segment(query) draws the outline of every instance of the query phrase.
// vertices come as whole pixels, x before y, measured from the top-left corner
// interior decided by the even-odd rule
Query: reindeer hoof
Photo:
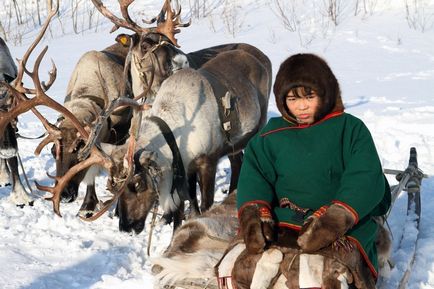
[[[5,183],[0,183],[0,187],[5,186],[3,187],[11,186],[11,183],[7,182]]]
[[[31,207],[33,207],[34,203],[33,199],[32,201],[30,201],[26,204],[16,204],[16,206],[22,209],[27,205]]]
[[[92,217],[94,214],[94,212],[89,210],[80,210],[77,214],[76,216],[79,217],[87,219],[88,218]]]

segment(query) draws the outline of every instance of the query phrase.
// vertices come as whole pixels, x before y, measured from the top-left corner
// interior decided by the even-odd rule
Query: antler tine
[[[166,14],[170,13],[171,9],[170,0],[165,0],[165,3],[164,3],[162,8],[158,16],[157,17],[157,24],[160,25],[160,23],[164,23],[166,20]]]
[[[42,87],[44,91],[49,91],[47,90],[51,87],[55,80],[57,76],[57,68],[53,60],[51,60],[52,64],[52,68],[49,72],[49,81],[47,83],[43,81],[42,83]]]
[[[102,14],[115,24],[115,25],[110,32],[112,33],[121,27],[131,30],[139,34],[142,33],[147,33],[152,31],[152,29],[146,28],[141,27],[131,20],[128,13],[128,6],[135,0],[119,0],[121,8],[121,12],[125,20],[118,17],[108,10],[106,6],[104,6],[101,0],[92,0],[92,2],[97,9]]]
[[[52,196],[46,199],[52,201],[53,205],[53,210],[57,215],[61,216],[60,211],[60,203],[61,193],[72,177],[82,170],[83,170],[95,164],[99,164],[105,168],[110,171],[113,164],[112,160],[96,148],[93,148],[91,155],[89,158],[77,164],[71,168],[61,177],[55,177],[56,183],[54,187],[39,185],[41,184],[36,183],[37,188],[42,191],[46,191],[52,194]]]
[[[41,40],[47,29],[49,25],[52,18],[57,14],[59,6],[59,0],[57,0],[54,8],[53,9],[51,1],[48,1],[48,9],[50,9],[49,13],[46,20],[43,25],[41,30],[36,38],[25,53],[22,59],[18,61],[19,65],[17,75],[15,82],[15,88],[22,93],[32,93],[32,90],[26,89],[23,86],[22,81],[25,71],[28,75],[30,71],[27,71],[26,66],[29,57],[35,48]]]
[[[177,42],[177,39],[173,36],[181,31],[178,27],[188,27],[191,23],[191,18],[188,23],[180,23],[180,16],[181,8],[179,5],[179,9],[176,13],[171,7],[170,0],[165,0],[165,3],[159,17],[158,22],[157,20],[158,25],[156,31],[158,33],[165,35],[176,47],[180,47]],[[167,14],[165,20],[163,15]]]
[[[128,10],[129,5],[133,2],[135,1],[133,0],[119,0],[120,7],[121,13],[124,18],[127,22],[131,24],[135,24],[135,22],[130,18]]]
[[[48,131],[48,136],[41,141],[38,145],[34,152],[36,156],[40,155],[41,150],[47,145],[52,142],[54,142],[56,146],[56,159],[59,159],[60,155],[60,145],[61,133],[59,129],[55,126],[46,121],[47,125],[44,124],[45,129]]]

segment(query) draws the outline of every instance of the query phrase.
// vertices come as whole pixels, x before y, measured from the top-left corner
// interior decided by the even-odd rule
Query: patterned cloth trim
[[[375,280],[377,279],[378,275],[377,271],[376,270],[370,260],[368,256],[362,246],[356,238],[349,236],[345,236],[349,239],[356,244],[357,247],[359,251],[362,255],[364,259],[367,264],[369,269]]]
[[[355,226],[359,221],[359,216],[355,209],[353,208],[349,205],[348,204],[338,200],[333,200],[332,203],[335,204],[336,204],[342,207],[352,214],[355,222],[354,223]]]
[[[261,200],[253,200],[255,201],[250,201],[243,204],[238,210],[238,218],[240,218],[242,212],[247,206],[254,205],[265,205],[270,211],[271,209],[271,207],[269,203],[265,201]]]
[[[343,112],[333,112],[335,113],[331,113],[325,117],[321,120],[313,124],[303,124],[301,125],[284,127],[269,131],[264,133],[259,136],[264,137],[273,133],[274,133],[287,130],[296,129],[302,129],[311,127],[319,124],[331,118],[339,116],[343,114]]]

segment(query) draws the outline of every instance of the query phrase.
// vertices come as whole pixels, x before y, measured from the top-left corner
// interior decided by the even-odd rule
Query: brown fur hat
[[[343,105],[338,81],[328,65],[323,59],[313,54],[297,54],[289,57],[282,63],[277,74],[273,88],[277,106],[283,117],[289,121],[296,123],[294,116],[288,110],[286,104],[286,96],[292,88],[303,86],[308,87],[316,91],[320,99],[320,107],[315,117],[315,122],[323,118],[329,113],[337,111],[343,111]]]

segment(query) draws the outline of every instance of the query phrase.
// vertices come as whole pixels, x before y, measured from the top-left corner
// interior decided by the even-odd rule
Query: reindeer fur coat
[[[348,238],[357,246],[374,276],[377,276],[377,254],[374,242],[378,226],[372,217],[385,214],[390,205],[390,188],[382,172],[381,164],[370,132],[361,120],[344,112],[337,82],[331,72],[323,72],[309,65],[309,58],[303,69],[313,68],[311,72],[298,71],[298,75],[306,75],[301,80],[294,77],[293,73],[289,74],[285,84],[287,91],[282,93],[276,88],[279,84],[279,78],[275,82],[276,103],[283,116],[270,119],[268,123],[249,143],[246,148],[238,186],[237,205],[240,213],[247,204],[256,203],[265,204],[271,208],[275,220],[279,226],[299,231],[306,218],[323,206],[338,203],[348,209],[354,215],[356,223],[347,233]],[[320,119],[310,125],[298,125],[293,122],[290,114],[284,108],[284,97],[289,89],[298,84],[307,85],[319,92],[323,91],[334,92],[327,98],[334,98],[327,113],[323,114]],[[301,67],[296,63],[296,69]],[[322,99],[323,104],[328,102]],[[317,80],[311,80],[312,76]]]

